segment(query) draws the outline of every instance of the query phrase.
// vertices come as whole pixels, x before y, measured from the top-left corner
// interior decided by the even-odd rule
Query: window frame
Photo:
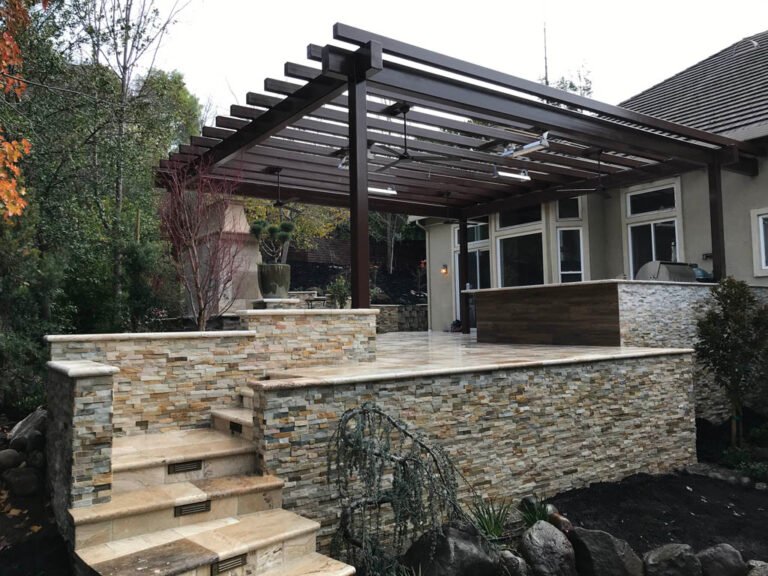
[[[581,278],[578,282],[583,282],[585,265],[584,258],[584,235],[582,226],[574,226],[572,227],[558,227],[556,230],[556,244],[557,256],[558,278],[558,282],[562,284],[563,282],[563,274],[574,275],[579,274]],[[561,231],[577,231],[579,234],[580,267],[579,271],[570,271],[564,272],[562,269],[562,261],[560,248],[561,238]]]
[[[655,225],[667,222],[673,222],[675,226],[675,262],[681,262],[680,253],[681,253],[679,240],[680,234],[678,222],[678,218],[663,218],[661,219],[630,223],[627,224],[628,247],[629,269],[631,273],[632,279],[634,279],[634,267],[631,229],[640,226],[651,226],[651,247],[653,257],[651,261],[658,260],[668,260],[659,258],[656,250]]]
[[[574,217],[569,217],[561,218],[559,211],[559,204],[561,200],[554,201],[554,205],[555,219],[558,222],[568,222],[579,221],[583,219],[583,215],[582,196],[574,196],[576,197],[567,198],[566,200],[576,199],[577,203],[577,207],[578,215]]]
[[[754,277],[768,277],[768,248],[763,227],[768,227],[768,207],[764,208],[751,210],[752,243]]]
[[[624,274],[626,279],[634,279],[631,247],[630,227],[641,224],[652,224],[671,220],[675,221],[676,255],[678,261],[686,261],[685,238],[683,216],[683,204],[681,190],[681,180],[679,176],[646,184],[642,184],[623,189],[621,193],[621,203],[620,211],[622,218],[622,234],[624,265]],[[629,210],[630,197],[637,194],[651,192],[672,187],[675,197],[675,208],[632,215]]]
[[[652,187],[634,191],[627,192],[625,201],[626,211],[626,218],[630,219],[650,217],[655,219],[659,215],[669,213],[676,213],[679,207],[679,197],[676,185],[658,185]],[[675,205],[674,207],[633,214],[631,211],[631,198],[637,196],[651,193],[668,189],[672,189]]]

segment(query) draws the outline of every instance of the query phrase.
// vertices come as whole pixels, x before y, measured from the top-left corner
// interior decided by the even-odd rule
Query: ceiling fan
[[[402,115],[403,119],[403,139],[402,150],[398,150],[386,145],[375,143],[372,145],[388,152],[388,153],[397,157],[395,160],[375,170],[375,172],[382,172],[403,163],[412,162],[425,162],[425,163],[451,160],[451,157],[444,155],[412,155],[408,148],[408,126],[407,115],[411,108],[410,104],[399,102],[388,107],[381,112],[393,117]]]
[[[276,175],[277,193],[277,199],[273,202],[272,206],[281,209],[291,203],[299,200],[299,197],[294,197],[284,200],[281,197],[281,193],[280,174],[284,168],[278,167],[268,167],[264,169],[264,173]]]

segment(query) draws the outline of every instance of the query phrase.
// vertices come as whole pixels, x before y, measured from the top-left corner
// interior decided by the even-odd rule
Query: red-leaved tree
[[[184,287],[192,314],[199,330],[204,331],[210,319],[226,312],[232,304],[238,291],[238,273],[244,266],[243,246],[247,235],[234,233],[229,209],[237,182],[214,177],[205,169],[198,170],[193,176],[188,168],[179,168],[166,175],[166,192],[160,207],[160,217],[163,230],[171,244],[178,274]]]

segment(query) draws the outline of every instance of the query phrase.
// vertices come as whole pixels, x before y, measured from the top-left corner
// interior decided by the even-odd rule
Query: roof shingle
[[[700,62],[621,103],[622,107],[682,124],[739,139],[751,139],[768,134],[768,30],[743,39]]]

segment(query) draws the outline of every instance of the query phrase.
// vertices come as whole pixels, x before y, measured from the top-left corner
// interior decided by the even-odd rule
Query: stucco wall
[[[334,385],[270,385],[270,381],[254,386],[256,411],[264,414],[256,429],[264,469],[286,480],[284,506],[322,523],[320,546],[327,550],[339,506],[326,480],[327,447],[338,418],[346,410],[371,400],[433,442],[440,443],[473,486],[484,496],[514,498],[533,493],[543,497],[594,482],[617,480],[639,472],[664,473],[695,462],[694,411],[690,378],[691,354],[676,354],[555,366],[541,366],[472,373]]]
[[[456,269],[454,264],[451,233],[452,227],[448,224],[427,225],[427,257],[429,326],[431,330],[440,331],[448,330],[452,321],[455,320],[454,309],[454,290]],[[439,272],[443,264],[448,265],[449,275],[443,275]]]

